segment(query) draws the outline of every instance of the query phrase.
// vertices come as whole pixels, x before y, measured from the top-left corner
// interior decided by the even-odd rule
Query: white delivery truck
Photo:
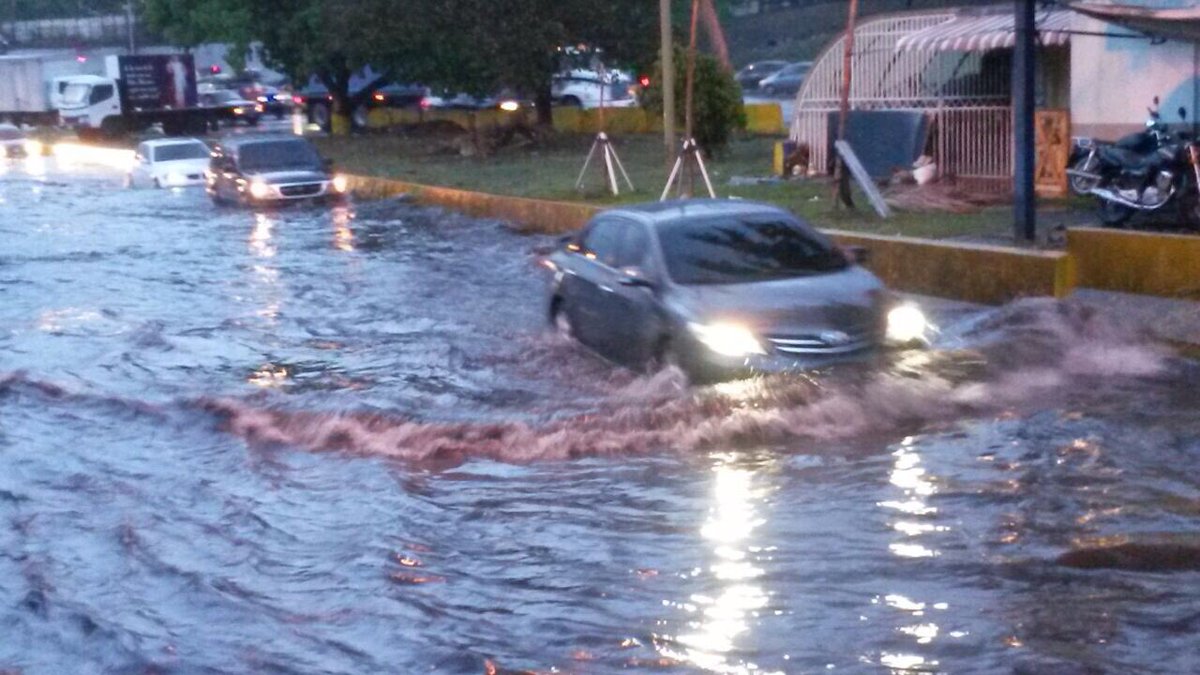
[[[193,56],[188,54],[109,55],[105,60],[105,73],[101,75],[82,75],[67,78],[59,110],[63,123],[76,129],[81,137],[96,136],[116,137],[145,129],[158,122],[166,135],[202,134],[207,130],[214,111],[199,106]]]
[[[58,110],[62,93],[71,77],[102,72],[103,64],[100,59],[84,58],[72,51],[41,51],[0,55],[0,120],[20,125],[55,125],[59,123]]]

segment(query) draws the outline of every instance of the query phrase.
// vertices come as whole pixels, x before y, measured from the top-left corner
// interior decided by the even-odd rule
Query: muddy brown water
[[[7,163],[0,172],[0,673],[482,673],[487,669],[566,673],[1195,672],[1200,624],[1198,367],[1144,338],[1133,325],[1076,303],[1033,299],[998,308],[932,308],[942,331],[935,348],[834,371],[685,390],[671,372],[642,377],[617,369],[547,334],[537,254],[550,240],[513,235],[498,224],[396,202],[260,213],[215,208],[197,190],[127,191],[115,170],[45,160]]]

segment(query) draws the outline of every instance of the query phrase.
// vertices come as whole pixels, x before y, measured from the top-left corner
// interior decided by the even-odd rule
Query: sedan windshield
[[[320,170],[322,163],[320,157],[312,146],[302,141],[289,141],[285,142],[267,142],[246,144],[239,148],[239,163],[243,171],[256,172],[289,169]]]
[[[158,162],[179,160],[208,158],[210,154],[208,147],[200,143],[177,143],[157,147],[154,150],[154,161]]]
[[[672,279],[681,284],[711,284],[742,283],[811,275],[844,269],[848,264],[844,255],[813,233],[807,231],[797,223],[780,219],[747,219],[721,218],[702,222],[681,222],[668,225],[659,230],[660,238],[667,269]]]

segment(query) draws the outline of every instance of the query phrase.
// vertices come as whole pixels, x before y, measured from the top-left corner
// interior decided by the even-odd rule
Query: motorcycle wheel
[[[1069,176],[1069,186],[1072,192],[1077,195],[1085,195],[1100,182],[1098,179],[1091,179],[1075,176]],[[1074,170],[1092,172],[1098,171],[1100,167],[1100,159],[1090,152],[1079,158],[1072,167]]]
[[[1101,220],[1105,226],[1115,228],[1123,228],[1134,213],[1134,209],[1118,203],[1105,200],[1101,200],[1099,214]]]

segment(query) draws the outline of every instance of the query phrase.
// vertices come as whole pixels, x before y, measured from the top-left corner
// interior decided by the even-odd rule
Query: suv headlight
[[[763,347],[750,330],[744,326],[732,323],[715,323],[711,324],[689,323],[688,327],[698,340],[712,351],[723,356],[740,357],[755,354],[765,354]]]
[[[340,193],[346,192],[348,185],[348,181],[345,175],[338,174],[333,177],[331,181],[331,184],[335,192]]]
[[[256,199],[263,199],[269,196],[270,192],[270,188],[263,180],[255,179],[249,183],[249,191],[251,196]]]

